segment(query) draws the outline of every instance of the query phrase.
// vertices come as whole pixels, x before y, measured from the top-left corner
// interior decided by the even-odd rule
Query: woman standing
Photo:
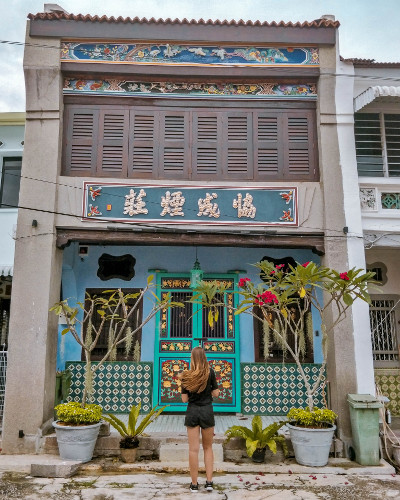
[[[210,368],[204,351],[202,347],[196,347],[192,350],[190,369],[184,371],[181,375],[181,395],[183,403],[189,403],[187,408],[185,420],[185,425],[187,429],[189,445],[189,464],[191,479],[190,491],[194,492],[198,492],[198,477],[200,438],[200,430],[201,428],[202,443],[206,473],[206,491],[213,491],[213,463],[214,459],[212,447],[215,422],[212,404],[213,397],[218,397],[219,391],[214,371]]]

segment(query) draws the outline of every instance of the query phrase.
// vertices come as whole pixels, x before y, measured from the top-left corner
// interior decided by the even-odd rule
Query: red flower
[[[276,269],[280,270],[281,269],[285,267],[285,264],[279,264],[281,265],[276,265]]]
[[[276,295],[269,291],[265,291],[261,294],[258,294],[256,299],[255,300],[255,304],[262,306],[262,305],[267,304],[273,303],[278,304],[278,300],[276,296]]]
[[[238,285],[240,288],[244,288],[246,286],[246,282],[250,282],[251,280],[248,278],[241,278],[239,281]]]
[[[302,264],[303,267],[307,267],[310,262],[310,261],[306,262]]]
[[[342,272],[344,273],[340,273],[340,278],[343,280],[348,281],[350,279],[347,273],[348,272]]]
[[[270,272],[270,276],[271,275],[275,274],[275,270],[271,270]]]

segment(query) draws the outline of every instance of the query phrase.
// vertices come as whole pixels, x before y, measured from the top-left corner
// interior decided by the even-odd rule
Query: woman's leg
[[[212,481],[214,460],[212,445],[213,443],[214,427],[209,427],[211,428],[201,429],[202,435],[202,444],[204,452],[204,460],[206,472],[206,477],[207,481]]]
[[[187,427],[188,438],[189,444],[189,464],[191,480],[192,484],[197,485],[198,481],[199,458],[198,458],[200,443],[199,445],[200,427],[198,426],[194,427]]]

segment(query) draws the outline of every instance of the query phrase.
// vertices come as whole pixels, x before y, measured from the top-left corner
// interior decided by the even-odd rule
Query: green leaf
[[[61,333],[61,335],[64,335],[70,331],[70,329],[68,326],[67,328],[63,329]]]
[[[151,285],[150,284],[153,280],[154,279],[154,275],[152,274],[148,276],[147,281],[147,285]]]
[[[352,296],[348,293],[344,293],[343,295],[343,299],[344,303],[348,306],[351,306],[354,300],[353,300]]]
[[[212,328],[214,324],[214,318],[212,310],[210,309],[208,313],[208,322],[210,327]]]

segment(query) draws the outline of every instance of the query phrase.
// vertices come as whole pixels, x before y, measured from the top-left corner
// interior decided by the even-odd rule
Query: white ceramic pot
[[[99,432],[101,422],[92,425],[80,426],[59,425],[57,422],[53,422],[53,427],[55,428],[60,457],[64,460],[70,460],[83,462],[87,462],[91,460],[93,456],[94,449]]]
[[[309,466],[325,466],[328,462],[330,450],[334,433],[336,426],[332,424],[332,427],[324,429],[302,428],[290,424],[286,424],[290,431],[290,435],[294,450],[296,460],[299,464]]]

